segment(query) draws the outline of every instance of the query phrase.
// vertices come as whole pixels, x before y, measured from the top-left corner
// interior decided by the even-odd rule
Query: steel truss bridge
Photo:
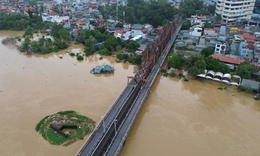
[[[76,156],[113,156],[118,155],[125,142],[127,136],[132,126],[139,111],[150,91],[150,87],[151,87],[172,46],[182,25],[183,21],[181,16],[176,15],[172,22],[168,22],[166,26],[155,43],[148,45],[144,51],[141,64],[137,73],[133,76],[128,78],[128,84],[104,116],[101,121],[93,131],[88,139],[77,153]]]

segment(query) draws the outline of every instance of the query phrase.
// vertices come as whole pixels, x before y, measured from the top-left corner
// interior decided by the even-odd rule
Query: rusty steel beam
[[[177,16],[176,15],[172,22],[170,22],[168,21],[163,31],[157,39],[155,43],[147,45],[143,53],[141,65],[140,64],[139,69],[134,77],[136,81],[143,81],[149,76],[150,72],[154,66],[157,62],[159,58],[162,54],[171,37],[175,31],[175,30],[181,21],[183,17]]]

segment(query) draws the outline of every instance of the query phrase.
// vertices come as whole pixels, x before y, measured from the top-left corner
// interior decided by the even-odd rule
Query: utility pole
[[[116,125],[117,119],[115,119],[114,122],[115,134],[116,135],[117,134],[117,130]]]
[[[105,117],[101,116],[103,124],[103,130],[105,134],[105,123],[104,118]]]
[[[116,21],[118,21],[118,0],[117,0],[116,13]]]
[[[125,11],[123,11],[123,15],[124,19],[123,24],[125,24]]]

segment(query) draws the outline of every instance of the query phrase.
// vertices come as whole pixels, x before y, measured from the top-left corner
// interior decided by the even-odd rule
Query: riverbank
[[[105,57],[100,61],[100,55],[94,55],[87,57],[82,61],[78,61],[70,56],[66,51],[80,52],[85,48],[80,45],[74,45],[60,52],[43,55],[25,55],[13,47],[5,46],[0,43],[0,107],[0,121],[3,126],[0,132],[0,154],[5,155],[57,155],[68,156],[75,155],[88,137],[67,147],[51,145],[46,141],[34,130],[36,125],[44,116],[65,110],[74,110],[80,114],[88,116],[98,123],[101,118],[116,99],[127,84],[127,76],[131,76],[136,70],[135,66],[125,63],[117,63],[115,57]],[[210,83],[190,80],[186,82],[177,78],[164,77],[160,75],[156,79],[151,91],[140,112],[120,155],[124,156],[141,155],[194,155],[203,156],[214,155],[219,156],[242,155],[257,155],[260,151],[257,146],[260,142],[258,134],[260,130],[260,110],[259,103],[243,92],[238,92],[234,89],[219,90],[215,82]],[[88,73],[96,65],[111,64],[117,71],[112,75],[95,75]],[[0,42],[9,32],[0,32]]]
[[[136,67],[129,64],[116,63],[115,58],[108,56],[100,60],[100,55],[94,55],[87,57],[82,61],[78,61],[67,53],[67,51],[80,52],[84,50],[83,45],[74,45],[57,53],[53,53],[44,55],[37,54],[33,55],[27,55],[18,51],[15,47],[9,46],[5,46],[1,44],[2,39],[9,35],[12,36],[18,36],[17,32],[8,32],[0,32],[0,46],[1,50],[0,55],[0,103],[1,107],[0,114],[0,120],[1,124],[5,125],[0,132],[0,141],[1,145],[0,152],[3,155],[68,155],[75,155],[88,136],[81,140],[65,148],[51,145],[46,141],[34,130],[35,126],[44,116],[65,110],[74,110],[80,114],[87,116],[97,122],[101,120],[100,116],[104,115],[107,110],[127,84],[127,76],[132,75]],[[109,64],[116,68],[116,72],[112,75],[95,75],[88,73],[92,68],[98,65],[104,64]],[[58,58],[62,55],[62,59]]]

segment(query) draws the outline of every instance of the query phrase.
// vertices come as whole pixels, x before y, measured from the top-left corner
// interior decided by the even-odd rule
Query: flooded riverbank
[[[74,110],[83,115],[89,116],[98,123],[111,105],[127,84],[127,76],[133,75],[135,67],[128,64],[116,63],[114,57],[106,57],[101,61],[98,54],[88,57],[83,61],[77,61],[75,57],[70,57],[67,51],[83,52],[83,45],[74,45],[63,51],[46,55],[27,55],[18,51],[13,47],[1,45],[1,40],[7,36],[18,36],[19,32],[0,31],[0,37],[0,122],[2,126],[0,132],[0,155],[25,156],[70,156],[75,155],[86,139],[75,143],[67,147],[51,145],[46,141],[34,130],[36,125],[44,116],[66,110]],[[260,142],[259,134],[260,128],[260,102],[254,100],[251,94],[239,92],[234,88],[228,87],[224,90],[219,90],[220,83],[205,81],[193,81],[185,82],[178,79],[158,76],[152,88],[152,92],[148,97],[143,106],[119,156],[161,156],[182,155],[203,156],[214,155],[219,156],[242,155],[257,156],[260,150],[257,146]],[[109,64],[115,68],[115,73],[111,75],[94,75],[89,73],[94,66]]]
[[[106,57],[102,60],[99,60],[100,55],[95,55],[88,57],[83,61],[79,61],[74,57],[69,56],[68,51],[79,52],[83,51],[83,45],[75,45],[70,48],[60,52],[46,55],[27,55],[18,51],[15,47],[5,46],[1,44],[1,40],[8,35],[15,36],[19,34],[11,32],[1,32],[0,39],[0,102],[0,122],[2,126],[0,133],[1,138],[0,141],[1,146],[0,151],[1,155],[27,155],[40,155],[44,156],[49,155],[75,155],[85,140],[79,141],[68,147],[56,146],[51,145],[46,141],[34,130],[36,125],[44,116],[55,113],[59,111],[70,110],[74,110],[83,115],[88,116],[97,122],[101,121],[101,117],[107,110],[127,84],[127,76],[133,75],[134,66],[127,64],[116,63],[114,57]],[[89,70],[98,65],[104,65],[109,64],[115,68],[115,73],[111,75],[92,75]],[[59,56],[63,56],[61,60]]]

